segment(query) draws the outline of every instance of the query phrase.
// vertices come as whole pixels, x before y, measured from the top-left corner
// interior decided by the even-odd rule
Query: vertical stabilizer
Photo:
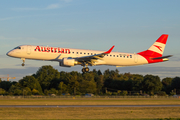
[[[143,56],[146,57],[162,57],[162,55],[164,51],[168,36],[167,34],[164,34],[160,36],[156,41],[148,50],[140,52],[138,54]]]

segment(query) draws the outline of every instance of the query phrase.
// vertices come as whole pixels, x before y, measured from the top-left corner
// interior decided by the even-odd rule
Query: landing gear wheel
[[[23,64],[22,62],[22,66],[25,66],[24,62]]]
[[[25,58],[21,58],[21,60],[24,62],[20,65],[25,66]]]
[[[89,72],[89,68],[87,66],[86,68],[82,68],[82,72],[85,73],[85,72]]]
[[[85,68],[82,68],[82,72],[85,73]]]
[[[89,72],[89,68],[87,66],[85,69],[85,72]]]

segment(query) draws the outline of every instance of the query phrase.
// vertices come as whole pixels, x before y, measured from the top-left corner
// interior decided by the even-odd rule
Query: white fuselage
[[[83,49],[61,48],[57,47],[35,46],[29,45],[21,45],[23,46],[19,46],[19,48],[16,48],[8,52],[7,55],[13,57],[27,59],[43,60],[52,61],[56,61],[61,62],[63,58],[75,58],[89,56],[102,53],[105,51],[103,51],[87,50]],[[148,64],[148,61],[142,56],[138,54],[132,53],[110,52],[112,53],[107,54],[102,58],[98,59],[93,62],[93,65],[111,65],[119,67],[124,66],[133,66],[137,65]]]

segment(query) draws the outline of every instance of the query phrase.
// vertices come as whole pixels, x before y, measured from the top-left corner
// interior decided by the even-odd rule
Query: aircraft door
[[[31,53],[31,46],[29,45],[27,45],[27,54],[30,55]]]

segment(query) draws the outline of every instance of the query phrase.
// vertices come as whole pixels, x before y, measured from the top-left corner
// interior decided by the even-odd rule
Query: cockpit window
[[[16,49],[21,49],[21,47],[17,46],[19,47],[13,48]]]

